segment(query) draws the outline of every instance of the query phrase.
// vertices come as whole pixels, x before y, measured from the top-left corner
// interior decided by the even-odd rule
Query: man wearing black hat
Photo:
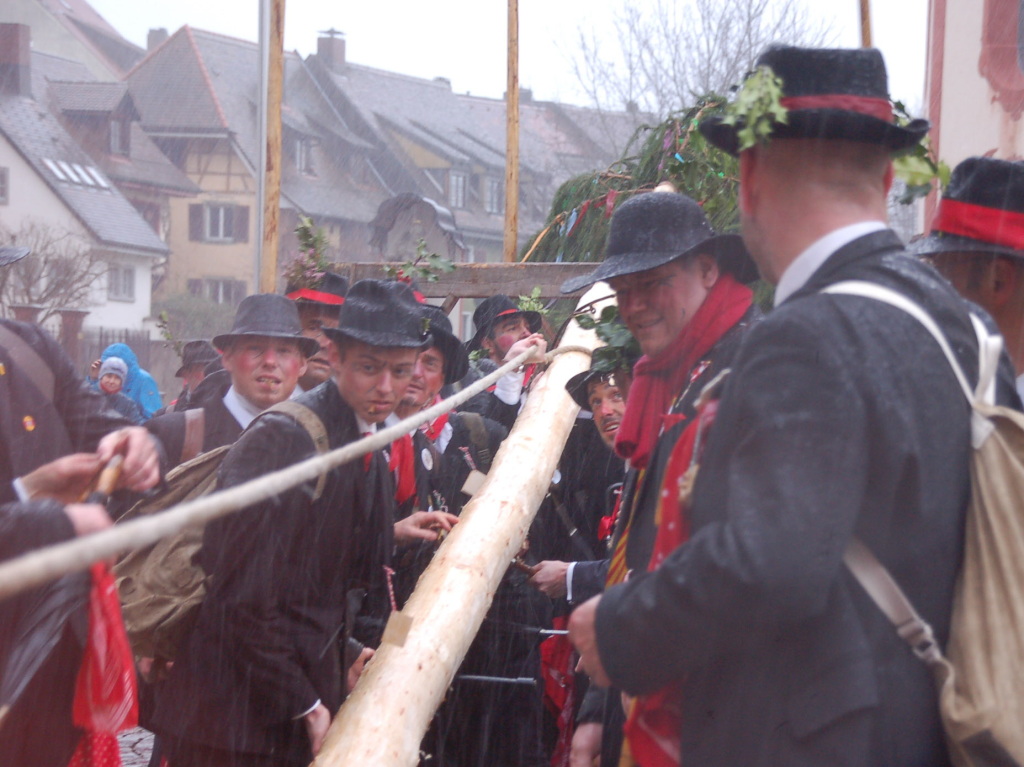
[[[665,525],[666,519],[680,514],[669,502],[678,497],[678,483],[686,462],[672,459],[678,445],[693,444],[682,439],[695,420],[697,398],[704,386],[728,366],[749,325],[760,317],[746,283],[757,275],[738,235],[718,235],[708,223],[699,205],[689,197],[664,190],[635,196],[619,207],[613,215],[605,260],[591,274],[565,282],[561,289],[567,293],[605,279],[616,293],[620,316],[639,344],[644,356],[636,363],[625,411],[615,438],[615,451],[629,462],[610,560],[577,566],[588,585],[622,583],[629,571],[642,572],[649,568],[660,528],[679,529],[681,524]],[[608,698],[604,731],[603,762],[616,764],[621,728],[621,709],[614,694]],[[577,589],[574,577],[573,602],[590,595]]]
[[[482,350],[486,356],[476,364],[477,372],[485,375],[520,354],[532,345],[538,346],[536,356],[541,357],[546,351],[546,340],[541,332],[542,318],[538,312],[520,309],[507,295],[498,294],[482,301],[474,312],[473,321],[476,332],[465,347],[470,352]],[[507,429],[511,429],[520,410],[524,390],[528,385],[534,369],[534,365],[525,365],[522,369],[510,372],[498,380],[492,388],[466,403],[465,410],[479,413],[502,424]]]
[[[145,426],[163,442],[171,468],[201,453],[235,442],[255,417],[264,410],[291,397],[310,357],[319,350],[318,342],[302,335],[295,305],[285,297],[274,294],[257,294],[245,298],[239,305],[231,332],[214,337],[214,345],[220,349],[223,369],[205,377],[190,397],[190,404],[180,412],[169,413],[149,420]]]
[[[151,488],[159,481],[159,449],[146,432],[106,406],[103,395],[85,384],[58,343],[38,326],[0,318],[0,561],[107,527],[112,523],[103,505],[77,503],[104,465],[117,453],[125,454],[120,486],[139,491]],[[87,634],[90,574],[86,572],[70,575],[0,602],[0,688],[7,694],[2,703],[10,706],[0,726],[0,765],[66,766],[84,732],[74,725],[73,712],[76,684]],[[29,254],[26,248],[0,247],[0,268],[17,261]],[[68,618],[48,627],[39,615],[59,604],[51,619],[64,610]],[[17,677],[28,681],[20,693],[11,691]]]
[[[298,309],[303,335],[317,341],[320,350],[308,359],[306,371],[300,378],[299,387],[304,393],[330,378],[331,372],[328,350],[329,342],[324,329],[338,327],[340,309],[349,287],[348,280],[343,276],[326,271],[313,287],[286,286],[286,297],[295,302]]]
[[[930,235],[915,242],[911,249],[919,255],[926,256],[963,296],[983,307],[995,320],[1004,339],[1005,347],[1016,369],[1018,394],[1024,399],[1024,162],[971,156],[954,169],[939,205]]]
[[[341,704],[343,673],[338,640],[346,635],[346,594],[358,584],[373,585],[381,579],[392,549],[394,488],[383,456],[377,452],[327,472],[319,492],[312,481],[207,526],[197,559],[209,577],[208,595],[200,608],[194,630],[186,637],[157,706],[156,726],[166,743],[171,767],[215,765],[307,765],[319,749],[331,718]],[[318,387],[296,399],[321,418],[331,450],[376,430],[404,395],[418,355],[427,340],[422,314],[407,285],[366,279],[352,286],[341,311],[339,328],[329,330],[335,384]],[[308,431],[287,413],[268,413],[253,423],[227,454],[217,476],[219,487],[232,487],[312,456],[316,450]]]
[[[207,374],[207,366],[219,358],[217,351],[208,340],[193,340],[185,343],[182,352],[182,362],[174,377],[183,379],[183,387],[176,399],[165,408],[155,413],[154,417],[170,412],[178,412],[188,409],[191,396]]]
[[[786,123],[776,123],[767,142],[740,146],[737,126],[716,118],[700,125],[705,137],[722,149],[740,153],[740,201],[744,238],[764,278],[776,284],[775,311],[751,330],[732,363],[692,493],[689,515],[690,536],[653,572],[636,576],[577,609],[570,624],[571,635],[592,678],[648,697],[673,680],[681,722],[674,735],[679,761],[705,765],[770,764],[896,765],[948,763],[931,671],[913,653],[843,565],[843,555],[854,534],[881,560],[944,645],[963,538],[964,511],[969,492],[970,409],[942,351],[925,328],[903,311],[870,298],[822,292],[839,281],[855,279],[890,287],[919,304],[941,327],[969,377],[977,376],[977,341],[964,303],[933,271],[906,254],[897,236],[885,227],[886,195],[892,178],[891,153],[913,147],[928,129],[923,120],[901,125],[892,116],[883,61],[878,51],[771,48],[757,62],[781,79]],[[1007,363],[998,381],[1000,400],[1016,399]]]

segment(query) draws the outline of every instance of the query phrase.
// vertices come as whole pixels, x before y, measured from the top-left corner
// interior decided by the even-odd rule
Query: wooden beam
[[[567,264],[549,263],[483,263],[479,264],[459,264],[453,272],[439,275],[438,282],[418,282],[417,287],[426,298],[483,298],[501,293],[514,297],[521,295],[529,295],[534,287],[539,287],[543,299],[579,297],[582,291],[567,295],[562,295],[559,289],[564,280],[589,273],[597,267],[597,263],[571,263]],[[333,265],[334,271],[348,278],[351,284],[362,279],[383,279],[385,263],[359,262],[355,263],[337,263]]]
[[[371,765],[375,767],[414,767],[418,764],[420,741],[482,622],[500,580],[523,541],[546,491],[579,408],[564,389],[570,377],[589,368],[589,353],[569,351],[557,357],[534,386],[508,438],[502,443],[483,486],[462,512],[459,523],[437,551],[402,611],[391,615],[380,647],[332,724],[315,766]],[[571,323],[561,345],[594,349],[599,343],[595,334]],[[600,299],[608,293],[603,285],[585,295],[581,301]]]
[[[870,4],[870,0],[860,0],[861,44],[863,48],[868,48],[872,47],[871,23]]]
[[[518,0],[508,0],[507,88],[506,93],[506,161],[505,184],[505,217],[503,261],[510,264],[517,261],[518,204],[519,200],[519,88],[518,65]]]
[[[285,0],[271,0],[269,47],[269,68],[266,99],[267,107],[266,171],[263,207],[263,224],[259,282],[260,292],[273,293],[277,290],[277,264],[279,236],[282,132],[281,114],[284,62],[283,43]]]

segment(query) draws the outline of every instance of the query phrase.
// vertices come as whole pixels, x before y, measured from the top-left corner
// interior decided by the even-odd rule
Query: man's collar
[[[226,408],[235,418],[244,430],[253,421],[263,410],[240,395],[232,384],[223,397],[223,402]]]
[[[364,435],[368,433],[376,433],[377,429],[377,424],[371,424],[366,421],[360,416],[353,411],[357,427],[360,434]]]
[[[883,221],[866,221],[853,224],[834,230],[815,241],[791,262],[780,279],[775,289],[774,306],[778,306],[805,285],[812,276],[833,253],[849,243],[865,235],[889,228]]]

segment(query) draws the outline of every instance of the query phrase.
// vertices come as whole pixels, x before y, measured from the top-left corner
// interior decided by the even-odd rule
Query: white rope
[[[0,564],[0,600],[62,576],[87,569],[95,562],[114,558],[129,550],[147,546],[188,527],[202,525],[283,492],[391,443],[483,391],[498,378],[523,364],[534,351],[534,346],[452,396],[398,423],[328,453],[316,456],[253,480],[179,505],[160,513],[132,520],[93,534],[30,552]],[[591,352],[583,347],[563,347],[546,355],[546,360],[567,352]]]

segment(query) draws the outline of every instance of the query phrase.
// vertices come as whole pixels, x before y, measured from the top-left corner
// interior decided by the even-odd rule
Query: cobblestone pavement
[[[147,767],[152,749],[153,741],[153,734],[141,728],[135,728],[119,735],[121,758],[124,767]]]

